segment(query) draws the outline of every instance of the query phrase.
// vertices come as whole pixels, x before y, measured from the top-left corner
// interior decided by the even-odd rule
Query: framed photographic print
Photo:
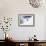
[[[35,14],[19,14],[18,17],[18,25],[21,26],[34,26],[35,24]]]

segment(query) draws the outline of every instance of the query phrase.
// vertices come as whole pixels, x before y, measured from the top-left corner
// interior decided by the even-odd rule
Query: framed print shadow
[[[28,27],[32,27],[35,26],[35,14],[18,14],[18,26]]]

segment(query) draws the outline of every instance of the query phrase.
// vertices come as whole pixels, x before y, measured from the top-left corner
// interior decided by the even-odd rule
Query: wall
[[[1,17],[5,16],[8,17],[12,17],[13,19],[12,25],[10,31],[7,32],[9,33],[18,40],[26,40],[30,38],[28,37],[32,37],[35,33],[36,34],[38,39],[40,40],[44,40],[45,39],[46,40],[45,36],[46,32],[45,34],[46,27],[45,29],[46,25],[45,27],[45,18],[46,12],[45,14],[46,10],[46,6],[43,5],[43,7],[35,8],[31,7],[28,0],[0,0],[0,15]],[[19,27],[18,24],[18,14],[35,14],[35,27]],[[1,35],[0,39],[2,39],[2,37]],[[1,32],[0,34],[3,35],[1,34],[2,32],[2,30]]]

